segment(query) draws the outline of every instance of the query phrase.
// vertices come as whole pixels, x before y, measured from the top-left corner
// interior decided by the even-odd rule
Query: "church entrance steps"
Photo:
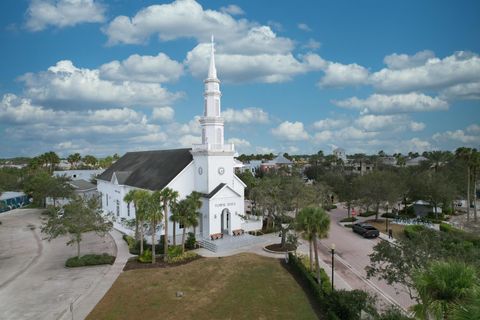
[[[237,236],[224,235],[223,239],[214,240],[214,241],[207,239],[203,239],[199,242],[200,246],[208,250],[213,252],[217,252],[228,251],[237,249],[248,246],[252,246],[259,243],[264,242],[264,240],[260,237],[255,236],[248,234],[244,234]]]

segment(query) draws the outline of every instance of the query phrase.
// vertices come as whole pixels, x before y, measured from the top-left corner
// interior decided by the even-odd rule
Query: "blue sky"
[[[100,156],[127,151],[187,147],[199,141],[198,115],[202,113],[203,80],[207,73],[210,35],[215,34],[217,68],[222,90],[222,111],[226,121],[226,139],[235,144],[239,153],[278,152],[301,153],[328,152],[339,145],[350,153],[403,152],[442,149],[453,150],[460,146],[480,147],[480,1],[204,1],[182,0],[171,2],[149,1],[101,1],[87,0],[15,1],[0,1],[0,157],[33,155],[52,150],[64,156],[74,152]]]

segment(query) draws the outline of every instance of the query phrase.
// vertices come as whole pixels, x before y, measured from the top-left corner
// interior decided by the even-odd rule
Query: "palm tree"
[[[308,212],[307,210],[301,210],[298,214],[295,223],[295,230],[301,232],[302,239],[303,238],[309,242],[309,261],[310,271],[314,272],[313,271],[313,243],[314,235],[311,229],[311,225],[310,220],[311,216]]]
[[[126,201],[128,208],[133,201],[133,203],[135,211],[135,240],[139,241],[139,225],[138,206],[138,200],[136,196],[139,190],[131,190],[125,195],[123,200]]]
[[[176,246],[176,225],[180,218],[180,214],[179,213],[183,208],[180,207],[180,201],[171,206],[171,214],[169,219],[173,224],[173,228],[172,232],[173,236],[173,246]]]
[[[422,319],[448,319],[454,308],[457,303],[461,303],[466,299],[471,298],[475,291],[477,279],[474,267],[472,267],[460,262],[453,262],[434,261],[428,268],[417,273],[413,277],[414,286],[419,296],[421,303],[413,307],[416,316]]]
[[[161,192],[157,191],[149,195],[146,199],[146,216],[149,221],[151,225],[152,239],[152,264],[156,262],[156,251],[155,253],[156,239],[157,227],[159,223],[163,217],[161,204],[158,200]]]
[[[158,199],[163,206],[163,213],[165,221],[164,224],[164,257],[165,261],[167,260],[168,256],[168,208],[174,203],[175,203],[179,196],[179,193],[169,188],[165,188],[159,192],[158,193]]]
[[[133,195],[133,201],[135,208],[135,215],[136,223],[138,226],[139,231],[140,251],[140,255],[142,255],[144,250],[143,244],[144,242],[144,222],[147,216],[148,200],[150,196],[149,192],[145,190],[134,190]]]
[[[306,207],[299,212],[300,219],[303,230],[310,234],[313,239],[314,252],[315,258],[315,265],[317,276],[317,282],[320,283],[321,282],[320,273],[319,259],[318,254],[318,238],[325,238],[328,234],[329,229],[330,225],[330,218],[324,209],[316,207]]]
[[[201,206],[201,202],[199,199],[199,193],[193,192],[192,194],[186,197],[186,199],[182,200],[176,205],[177,211],[176,213],[178,218],[178,222],[183,225],[182,242],[182,255],[185,250],[185,241],[186,229],[190,227],[194,227],[198,226],[198,219],[199,213],[198,211]]]
[[[191,203],[192,209],[196,214],[191,222],[193,228],[193,232],[196,237],[196,228],[199,224],[199,223],[198,219],[201,217],[201,213],[198,211],[200,210],[202,206],[201,195],[199,192],[194,191],[187,197]]]
[[[473,149],[464,147],[459,147],[455,152],[456,157],[462,160],[466,163],[467,169],[467,194],[466,192],[467,198],[467,221],[471,220],[470,219],[470,185],[471,171],[470,173],[471,166],[472,150]]]

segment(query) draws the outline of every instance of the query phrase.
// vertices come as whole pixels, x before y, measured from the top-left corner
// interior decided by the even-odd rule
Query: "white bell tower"
[[[203,115],[200,119],[202,131],[202,143],[193,145],[192,150],[192,154],[194,158],[196,171],[195,176],[195,180],[196,190],[200,192],[209,193],[221,183],[231,184],[233,180],[233,166],[234,144],[225,144],[224,139],[224,119],[221,115],[221,103],[220,80],[218,79],[215,64],[215,56],[214,39],[212,35],[211,42],[211,51],[208,75],[204,82],[204,110]]]

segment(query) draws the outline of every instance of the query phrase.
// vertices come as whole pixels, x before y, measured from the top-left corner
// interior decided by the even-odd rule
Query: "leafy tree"
[[[477,281],[475,270],[461,262],[450,262],[434,261],[425,270],[421,270],[414,274],[413,280],[414,286],[420,298],[421,303],[414,306],[415,315],[422,319],[429,319],[433,317],[436,319],[448,319],[456,304],[462,304],[464,299],[474,296],[477,285]]]
[[[159,200],[163,207],[163,216],[165,220],[164,223],[164,258],[167,262],[168,254],[168,212],[169,206],[172,206],[177,200],[179,196],[178,192],[173,190],[169,188],[165,188],[157,193]]]
[[[45,207],[45,199],[48,197],[52,197],[54,200],[54,206],[55,204],[55,198],[66,198],[71,196],[73,189],[68,183],[69,179],[65,177],[52,177],[47,171],[40,170],[27,177],[23,183],[23,191],[33,197],[33,201],[37,206]]]
[[[53,207],[49,209],[49,217],[43,224],[41,229],[43,233],[47,235],[48,242],[60,236],[67,235],[71,238],[66,245],[72,245],[76,244],[77,248],[77,257],[80,258],[80,244],[84,233],[93,231],[102,236],[112,228],[112,223],[104,219],[101,213],[97,200],[94,198],[87,200],[78,197],[74,199],[68,204],[61,209]]]
[[[352,174],[347,174],[335,173],[333,172],[325,175],[325,180],[327,184],[331,186],[333,190],[338,196],[340,201],[346,203],[347,207],[347,216],[350,217],[350,214],[353,203],[358,197],[358,189],[355,185],[356,176]]]
[[[416,293],[413,280],[416,273],[426,269],[431,261],[445,260],[449,259],[471,265],[476,268],[480,268],[480,241],[467,233],[460,233],[440,232],[425,228],[410,235],[409,238],[399,238],[393,246],[388,242],[382,241],[375,246],[372,254],[370,254],[370,266],[366,267],[368,277],[376,277],[386,281],[389,285],[398,284],[409,294],[411,298],[421,302]]]
[[[83,158],[83,162],[87,165],[91,167],[96,167],[98,161],[96,157],[92,155],[85,155]]]
[[[253,176],[250,170],[245,170],[247,171],[242,172],[236,175],[246,184],[247,187],[245,189],[245,197],[246,199],[250,199],[250,191],[255,187],[257,183],[257,179]]]
[[[459,147],[455,152],[455,156],[459,159],[466,163],[467,175],[467,186],[466,190],[467,204],[467,221],[471,220],[470,219],[470,206],[471,202],[470,200],[471,190],[470,186],[471,176],[471,162],[473,153],[477,150],[474,149],[465,147]]]
[[[80,161],[81,160],[81,156],[80,153],[73,153],[75,154],[71,154],[67,157],[67,161],[70,163],[71,167],[76,167]]]
[[[314,253],[315,257],[315,265],[317,277],[317,281],[320,283],[321,280],[320,275],[320,270],[318,252],[318,238],[324,238],[328,236],[328,232],[330,227],[330,218],[326,212],[322,208],[308,207],[301,210],[298,215],[296,221],[297,225],[297,229],[305,232],[307,236],[306,237],[313,240]]]

